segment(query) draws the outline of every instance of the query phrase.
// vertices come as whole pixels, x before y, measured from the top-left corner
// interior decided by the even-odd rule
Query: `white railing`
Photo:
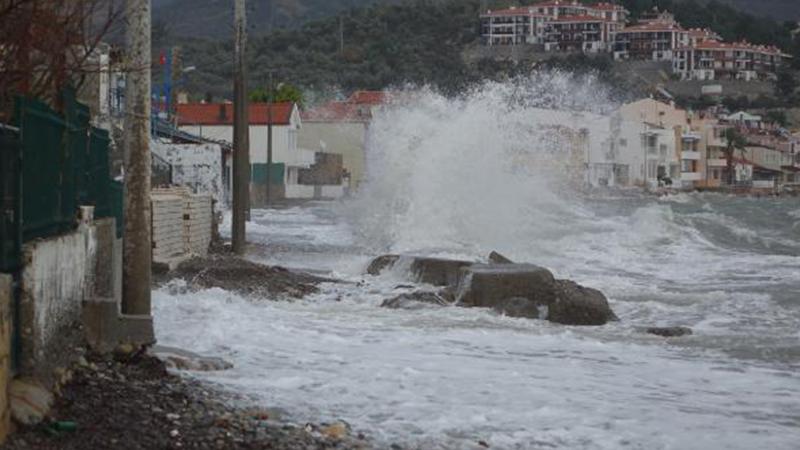
[[[724,159],[708,159],[706,164],[710,167],[727,167],[727,161]]]
[[[684,181],[701,181],[703,178],[702,173],[696,172],[685,172],[681,173],[681,180]]]
[[[681,154],[681,158],[684,160],[700,160],[701,156],[700,152],[696,151],[683,151]]]

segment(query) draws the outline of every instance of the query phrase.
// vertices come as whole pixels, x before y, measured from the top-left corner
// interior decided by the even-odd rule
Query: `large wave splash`
[[[582,156],[576,154],[579,131],[594,122],[600,127],[614,105],[604,87],[590,77],[581,78],[551,71],[504,83],[487,83],[456,98],[447,98],[427,88],[394,92],[394,103],[376,113],[367,137],[367,169],[369,176],[354,200],[347,205],[356,230],[377,249],[407,252],[459,251],[469,254],[481,252],[487,248],[512,248],[523,240],[546,239],[559,236],[565,225],[583,212],[571,193],[582,177],[573,169],[583,170]]]

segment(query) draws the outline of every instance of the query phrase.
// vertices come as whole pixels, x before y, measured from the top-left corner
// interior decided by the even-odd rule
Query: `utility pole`
[[[249,203],[250,165],[249,156],[249,127],[248,106],[246,86],[246,66],[245,62],[246,36],[246,9],[245,0],[235,0],[235,67],[234,90],[234,145],[233,183],[232,240],[233,251],[240,255],[244,253],[246,242],[246,213]]]
[[[273,149],[273,131],[272,124],[273,120],[272,109],[275,97],[274,92],[274,85],[273,78],[274,70],[269,70],[269,81],[267,101],[267,159],[266,182],[266,207],[271,207],[271,173]]]
[[[339,51],[340,55],[343,55],[344,51],[344,17],[340,15],[339,20]]]
[[[128,77],[126,97],[125,134],[124,146],[126,163],[124,209],[123,296],[122,313],[134,315],[151,315],[151,261],[152,253],[151,230],[151,156],[149,147],[151,108],[151,0],[126,0],[126,15],[127,19],[126,36],[128,55],[131,67]]]

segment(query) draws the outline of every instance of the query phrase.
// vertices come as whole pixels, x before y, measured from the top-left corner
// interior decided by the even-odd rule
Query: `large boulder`
[[[539,266],[528,264],[501,263],[503,264],[475,264],[463,270],[458,289],[458,305],[470,307],[489,307],[502,314],[514,317],[539,318],[564,325],[602,325],[617,319],[603,294],[599,291],[581,286],[569,280],[556,280],[550,271]]]
[[[644,329],[645,333],[667,338],[687,336],[693,334],[693,329],[686,327],[676,326],[674,327],[649,327]]]
[[[403,309],[414,310],[427,308],[433,306],[435,307],[452,305],[452,296],[446,291],[441,292],[425,291],[416,291],[418,292],[405,293],[384,301],[380,306],[392,309]]]
[[[514,262],[508,258],[501,254],[493,250],[488,256],[488,260],[490,264],[513,264]]]
[[[398,255],[382,255],[372,260],[367,268],[367,274],[377,276],[383,271],[391,267],[399,260],[400,256]]]
[[[540,319],[546,317],[546,308],[529,299],[520,297],[514,297],[502,301],[495,305],[493,308],[497,313],[511,317],[535,319]]]
[[[473,264],[462,271],[459,283],[457,301],[461,306],[478,307],[487,307],[494,308],[510,298],[525,298],[538,305],[549,305],[553,300],[555,281],[553,274],[548,270],[542,267],[530,264]]]
[[[455,286],[458,282],[460,274],[462,268],[472,265],[472,261],[455,260],[439,258],[390,255],[384,255],[376,258],[371,262],[367,269],[367,273],[373,275],[378,275],[383,271],[391,268],[396,265],[407,266],[412,275],[416,281],[437,286]]]
[[[566,280],[556,280],[555,299],[548,306],[547,320],[553,322],[566,325],[602,325],[618,319],[611,309],[605,296],[598,290],[584,287],[572,281]]]

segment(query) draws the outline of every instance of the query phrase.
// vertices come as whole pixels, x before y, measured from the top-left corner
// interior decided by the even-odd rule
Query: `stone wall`
[[[54,237],[28,242],[23,248],[22,288],[20,302],[20,374],[37,378],[46,383],[51,383],[55,369],[66,365],[82,339],[81,322],[81,306],[84,299],[93,294],[95,262],[97,251],[95,226],[83,224],[75,231]]]

